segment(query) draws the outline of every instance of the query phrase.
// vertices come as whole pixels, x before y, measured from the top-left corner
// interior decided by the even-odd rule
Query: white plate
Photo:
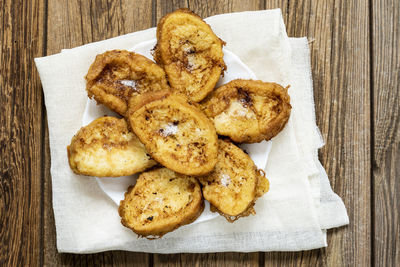
[[[109,177],[96,178],[101,189],[118,205],[124,198],[124,194],[129,186],[135,184],[138,175],[119,177]],[[223,49],[224,55],[224,61],[227,66],[227,70],[217,83],[217,87],[234,79],[242,78],[245,79],[256,79],[255,74],[234,54],[228,50]],[[272,143],[271,141],[262,141],[261,143],[249,144],[243,144],[239,146],[248,153],[255,163],[258,168],[263,169],[265,168]],[[121,117],[102,105],[97,105],[95,100],[88,99],[82,120],[82,125],[84,126],[96,119],[105,115],[119,117]],[[156,43],[156,39],[140,43],[130,50],[140,54],[141,54],[152,60],[151,50],[152,50]],[[207,221],[219,216],[218,214],[210,211],[209,202],[205,200],[205,207],[204,211],[198,219],[193,223],[197,223]]]

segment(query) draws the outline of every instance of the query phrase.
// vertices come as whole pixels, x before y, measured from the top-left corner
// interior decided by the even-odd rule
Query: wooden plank
[[[170,1],[156,0],[155,8],[156,10],[156,16],[154,21],[156,27],[156,23],[166,14],[172,12],[177,9],[182,8],[189,8],[188,1],[184,0],[174,0]]]
[[[310,260],[318,259],[318,265],[339,266],[347,265],[352,266],[369,266],[371,262],[370,239],[371,222],[370,217],[370,178],[371,172],[370,149],[370,115],[369,52],[369,34],[368,1],[325,1],[303,0],[303,1],[289,1],[288,19],[287,28],[289,36],[307,36],[311,43],[311,55],[317,122],[326,142],[325,146],[320,152],[320,159],[327,172],[334,190],[343,199],[348,211],[350,219],[350,226],[328,231],[328,248],[317,252],[310,252]],[[303,265],[302,259],[298,259],[296,266]]]
[[[163,16],[168,13],[180,8],[188,8],[203,18],[219,14],[232,12],[236,12],[250,10],[255,10],[264,9],[264,1],[255,0],[247,1],[242,1],[238,0],[230,1],[226,0],[222,1],[188,0],[175,0],[169,1],[157,0],[156,9],[157,17],[156,15],[157,22]]]
[[[41,176],[42,158],[41,140],[43,135],[41,126],[42,114],[41,109],[43,98],[39,79],[33,61],[33,57],[42,55],[44,46],[43,32],[44,26],[44,1],[36,0],[34,1],[1,1],[0,6],[0,74],[0,231],[0,266],[31,266],[40,265],[42,261],[41,254],[42,240],[41,236],[42,182]]]
[[[64,48],[71,48],[91,42],[105,39],[131,32],[148,28],[152,26],[152,5],[150,1],[141,0],[131,1],[126,0],[114,1],[108,0],[90,1],[65,0],[61,1],[49,1],[48,12],[47,53],[48,55],[60,52]],[[44,141],[45,151],[45,157],[44,212],[44,265],[49,266],[71,265],[74,266],[124,266],[126,265],[145,266],[149,265],[150,256],[145,253],[133,253],[117,251],[107,252],[87,255],[65,254],[58,254],[56,248],[56,239],[55,226],[52,205],[50,166],[50,158],[48,136],[48,132],[46,128],[46,137]]]
[[[307,251],[301,252],[272,252],[264,253],[262,261],[264,264],[264,266],[283,266],[281,265],[290,266],[322,266],[324,263],[324,257],[325,255],[323,250],[318,249],[318,250]],[[268,9],[280,8],[282,12],[283,17],[286,27],[292,24],[293,27],[294,22],[289,20],[289,12],[290,0],[281,0],[269,1],[265,0],[265,8]],[[289,37],[293,37],[288,33]]]
[[[373,185],[374,209],[373,218],[374,234],[373,239],[374,261],[375,266],[400,266],[400,179],[400,104],[399,100],[400,82],[400,2],[396,0],[372,0],[372,24],[371,32],[372,52],[373,122]]]
[[[154,254],[154,266],[160,267],[165,266],[171,267],[176,266],[181,266],[218,267],[242,267],[259,266],[258,253],[211,253],[193,254],[184,253],[180,254]]]
[[[259,253],[209,253],[207,254],[172,254],[170,255],[154,254],[154,265],[157,266],[259,266]],[[223,13],[262,9],[264,6],[264,1],[258,1],[254,0],[250,1],[242,1],[238,0],[232,1],[198,1],[194,0],[184,1],[166,1],[158,0],[156,9],[157,11],[157,21],[166,14],[175,10],[175,9],[185,7],[190,9],[203,18],[214,15]]]
[[[300,266],[306,267],[311,266],[326,266],[326,255],[323,250],[317,249],[317,250],[297,252],[277,252],[265,253],[265,266],[277,266],[275,267],[285,266],[289,267]]]
[[[322,261],[321,256],[321,250],[312,250],[314,251],[296,252],[273,252],[263,253],[261,261],[264,266],[283,266],[281,265],[290,266],[320,266]],[[280,8],[286,27],[294,22],[289,21],[289,10],[290,0],[276,0],[272,1],[266,0],[265,3],[265,9],[271,9]],[[293,37],[289,34],[288,32],[289,37]]]
[[[265,0],[264,7],[263,9],[273,9],[280,8],[282,13],[285,24],[286,26],[288,23],[288,12],[289,0]]]
[[[188,264],[192,263],[195,264],[200,264],[201,262],[205,262],[205,264],[213,264],[217,265],[225,263],[238,262],[244,263],[240,257],[246,257],[248,254],[221,253],[217,253],[213,254],[198,255],[198,257],[193,257],[193,255],[189,254],[176,255],[168,256],[164,257],[164,255],[155,257],[154,263],[160,265],[174,265],[174,262],[183,264],[187,263]],[[62,41],[65,43],[54,42],[59,44],[59,47],[54,46],[56,51],[55,52],[62,48],[71,47],[94,40],[98,40],[103,39],[100,37],[101,32],[104,31],[108,34],[107,29],[107,25],[99,23],[96,27],[100,27],[94,29],[95,32],[93,33],[93,29],[89,29],[88,27],[81,27],[81,31],[80,36],[78,34],[69,37],[65,34],[59,37],[66,39]],[[302,265],[300,264],[308,265],[303,262],[318,263],[320,264],[324,262],[318,259],[322,253],[324,256],[324,251],[321,252],[315,251],[311,252],[305,252],[301,254],[299,253],[281,253],[271,254],[271,259],[272,263],[277,263],[278,265],[284,262],[287,263],[289,259],[289,261],[294,261],[294,265]],[[202,15],[207,14],[204,16],[232,11],[233,7],[235,7],[235,3],[230,2],[221,4],[222,6],[218,9],[222,11],[215,10],[215,7],[211,7],[211,12],[206,10],[210,7],[203,8],[198,8],[197,12]],[[160,5],[160,3],[157,4],[157,18],[161,17],[165,12],[172,11],[176,5],[171,6],[168,3]],[[61,261],[61,263],[65,264],[69,262],[71,263],[80,264],[78,263],[85,264],[92,262],[95,263],[92,256],[92,258],[88,257],[87,256],[83,262],[83,258],[79,257],[79,258],[72,261],[69,261],[68,258]],[[126,31],[125,25],[133,25],[130,23],[125,24],[120,21],[124,20],[115,19],[114,26],[112,27],[119,27],[119,30]],[[110,258],[107,253],[102,253],[104,254],[99,254],[95,257],[100,259],[102,255],[104,259],[107,258],[110,260],[104,260],[110,263],[114,261],[111,256]],[[302,35],[302,31],[306,30],[309,31],[309,28],[300,28],[293,23],[291,27],[296,28],[295,32],[300,32],[300,35]],[[203,3],[198,3],[197,1],[193,1],[193,3],[189,1],[188,6],[194,10],[195,5],[200,5]],[[81,9],[85,10],[86,14],[90,13],[90,5],[84,5]],[[127,256],[132,254],[126,254],[122,252],[118,252],[120,257],[123,258]],[[86,15],[80,18],[84,21],[91,17]],[[250,265],[255,265],[256,261],[252,258]],[[303,6],[299,5],[295,8],[307,9]],[[54,222],[46,225],[54,227]],[[264,3],[260,3],[256,6],[262,7]],[[284,10],[286,4],[280,7]],[[186,2],[182,1],[182,4],[184,7]],[[299,15],[307,11],[302,10]],[[54,29],[53,33],[58,33],[58,31]],[[267,1],[266,5],[269,5],[271,2]],[[46,197],[51,199],[51,195]],[[330,64],[324,64],[325,67]],[[47,182],[47,189],[49,186],[50,186]],[[153,18],[153,26],[155,20]],[[89,22],[81,22],[86,24]],[[76,37],[76,41],[72,39]],[[334,126],[339,124],[336,122]],[[119,262],[127,262],[125,260]],[[308,26],[309,27],[308,23],[304,23]],[[48,189],[45,191],[48,192],[50,191]],[[333,243],[330,240],[330,245]],[[239,257],[234,256],[239,254]],[[63,25],[59,23],[58,26]],[[123,17],[126,19],[125,14]],[[75,12],[71,13],[75,15]],[[319,116],[319,122],[321,119]],[[326,160],[330,160],[327,157]],[[46,169],[48,173],[48,168],[46,168]],[[52,264],[53,262],[48,261]],[[266,263],[269,264],[268,260]],[[79,42],[79,37],[81,41]],[[329,72],[329,70],[324,72]],[[339,99],[343,98],[341,96]],[[50,211],[52,215],[52,211],[50,210]],[[342,243],[338,245],[343,245]],[[317,258],[317,261],[314,259]],[[193,6],[189,5],[193,4]],[[45,179],[49,181],[49,179]],[[46,218],[49,216],[45,216]],[[179,1],[176,2],[179,3]],[[327,155],[327,153],[324,154]],[[54,240],[54,234],[53,238]]]
[[[324,263],[324,250],[318,249],[318,250],[299,252],[271,252],[263,254],[263,261],[265,266],[280,266],[284,264],[286,266],[322,266]],[[289,11],[290,1],[280,0],[276,0],[274,1],[266,1],[266,9],[280,8],[281,9],[284,21],[287,28],[290,26],[292,27],[295,23],[293,20],[289,21]],[[289,37],[292,37],[293,32],[289,34],[288,32]],[[295,13],[299,12],[297,9]]]

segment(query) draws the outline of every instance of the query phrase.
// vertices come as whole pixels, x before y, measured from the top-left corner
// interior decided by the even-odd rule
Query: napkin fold
[[[269,192],[257,201],[255,208],[257,215],[243,218],[231,224],[221,217],[202,223],[184,226],[158,240],[138,239],[134,233],[121,225],[116,205],[99,188],[94,178],[80,176],[73,173],[68,166],[66,147],[75,133],[79,130],[87,98],[84,77],[96,55],[112,49],[129,49],[141,42],[153,39],[155,35],[155,28],[133,33],[67,50],[55,55],[35,59],[43,87],[48,120],[51,157],[53,204],[57,235],[57,247],[59,252],[90,253],[108,250],[121,250],[160,253],[236,251],[240,252],[261,251],[291,251],[312,249],[326,246],[326,229],[348,224],[348,217],[343,202],[331,189],[326,173],[318,159],[317,150],[324,145],[315,120],[309,49],[306,38],[287,38],[280,9],[234,13],[218,15],[206,19],[216,34],[227,43],[227,49],[235,53],[261,80],[277,82],[285,86],[291,85],[289,91],[293,108],[290,120],[284,130],[273,139],[273,144],[265,170],[271,184]]]

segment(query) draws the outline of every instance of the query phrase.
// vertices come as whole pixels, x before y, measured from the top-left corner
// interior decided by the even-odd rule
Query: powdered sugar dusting
[[[124,85],[132,88],[136,90],[137,89],[136,86],[136,81],[134,80],[120,80],[119,82]]]
[[[221,177],[221,184],[226,187],[230,184],[231,180],[230,176],[226,174],[223,174]]]
[[[231,104],[228,111],[230,113],[235,117],[245,117],[246,119],[250,119],[255,118],[255,117],[254,113],[247,108],[242,105],[239,101],[235,101],[231,103]]]
[[[160,134],[165,137],[176,134],[178,131],[178,126],[173,124],[174,123],[168,123],[164,128],[160,129]]]
[[[182,45],[182,50],[186,53],[191,53],[193,51],[193,47],[189,44],[186,44]]]
[[[187,58],[188,62],[187,67],[188,70],[194,70],[196,67],[196,63],[195,56],[193,55],[188,55]]]
[[[236,113],[237,116],[244,117],[248,116],[248,113],[246,111],[242,110],[238,110]]]

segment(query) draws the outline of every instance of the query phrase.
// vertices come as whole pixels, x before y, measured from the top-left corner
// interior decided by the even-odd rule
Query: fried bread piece
[[[241,217],[247,216],[255,213],[253,206],[258,198],[268,191],[269,187],[269,182],[265,177],[263,171],[258,170],[251,158],[239,148],[230,142],[219,140],[219,146],[218,161],[213,172],[204,176],[198,178],[203,186],[203,192],[204,198],[210,202],[214,211],[218,211],[222,215],[231,223]]]
[[[129,228],[139,235],[151,238],[161,237],[168,232],[172,231],[181,226],[195,221],[200,215],[204,209],[204,203],[199,183],[195,178],[176,173],[166,168],[162,168],[142,173],[139,177],[135,186],[131,186],[125,194],[125,199],[120,202],[119,211],[121,222],[124,226]]]
[[[86,76],[87,84],[86,89],[90,98],[94,97],[97,102],[103,104],[112,110],[122,115],[126,112],[130,98],[135,95],[151,90],[169,89],[164,70],[152,61],[142,55],[124,50],[112,50],[96,56],[95,60],[90,67]]]
[[[203,175],[213,170],[217,160],[217,135],[214,127],[212,123],[199,109],[194,106],[189,104],[184,96],[171,93],[170,91],[159,91],[157,92],[149,92],[132,99],[127,114],[127,118],[133,130],[142,142],[152,157],[164,166],[179,173],[190,175]]]
[[[154,58],[158,64],[164,67],[166,73],[171,87],[187,95],[191,101],[198,102],[205,98],[208,93],[213,90],[221,75],[226,68],[223,58],[222,47],[225,43],[215,35],[210,26],[203,21],[199,16],[187,9],[180,9],[168,14],[161,19],[157,27],[157,44],[154,50]]]
[[[252,80],[247,80],[237,79],[226,84],[213,91],[201,104],[203,110],[209,118],[213,120],[216,130],[219,135],[229,136],[232,140],[236,142],[255,143],[264,140],[269,140],[278,134],[285,126],[289,118],[291,110],[290,97],[287,92],[288,88],[284,88],[278,84]]]
[[[128,130],[128,124],[124,119],[120,119],[113,117],[102,117],[95,120],[87,126],[81,128],[76,135],[72,138],[70,146],[67,147],[70,167],[75,173],[85,175],[103,177],[114,177],[131,175],[144,170],[156,164],[146,152],[144,146],[134,134]]]

